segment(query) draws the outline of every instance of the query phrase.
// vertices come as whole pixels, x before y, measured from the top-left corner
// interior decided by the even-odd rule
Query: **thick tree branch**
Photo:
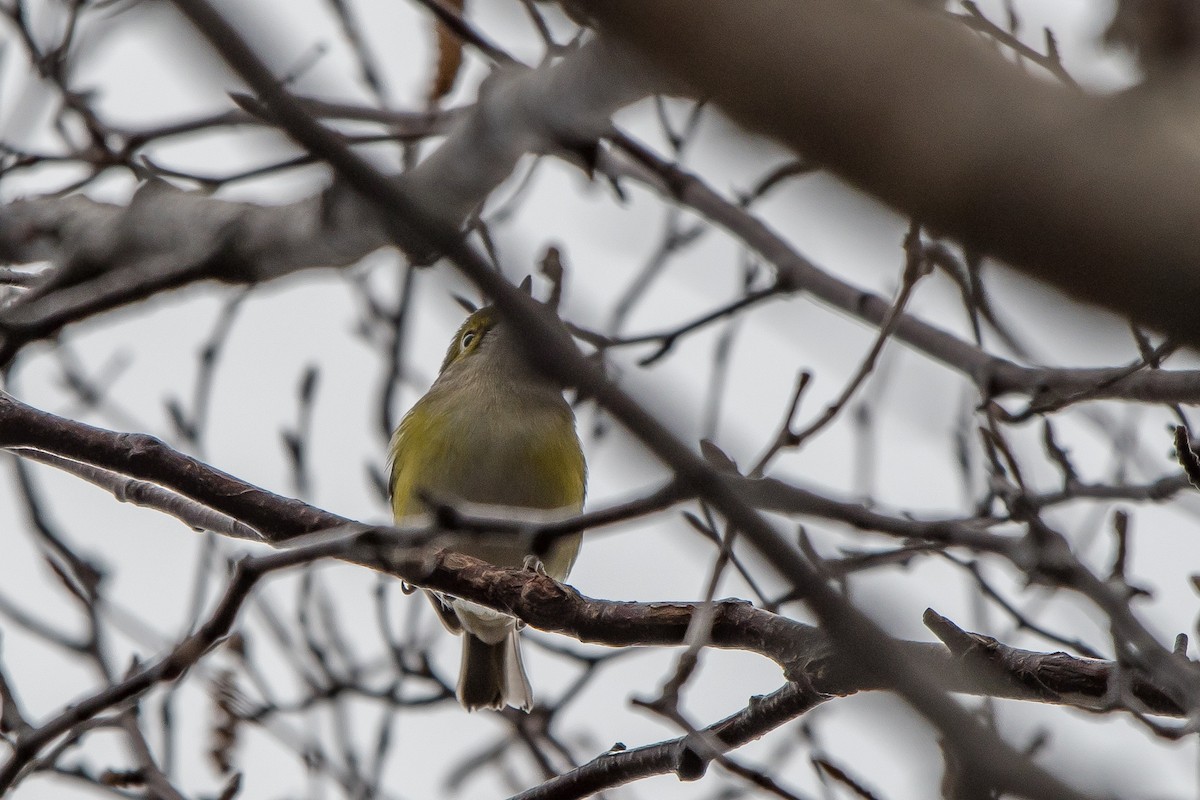
[[[420,584],[513,613],[536,628],[569,635],[578,640],[613,646],[686,644],[689,626],[701,607],[695,603],[646,603],[605,601],[588,598],[547,577],[499,567],[455,553],[441,552],[429,562],[429,572],[420,578]],[[897,642],[904,659],[938,677],[938,684],[947,691],[1093,708],[1102,708],[1114,662],[1012,648],[988,636],[966,633],[930,610],[925,621],[953,647],[910,641]],[[760,653],[778,663],[790,678],[809,683],[822,695],[846,695],[861,691],[890,689],[890,679],[839,658],[830,637],[820,629],[759,609],[742,600],[721,600],[713,608],[710,646]],[[1177,716],[1183,713],[1179,705],[1142,678],[1135,682],[1135,695],[1154,713]],[[949,630],[957,631],[959,638],[951,638]]]
[[[282,497],[246,483],[176,451],[154,437],[142,434],[118,434],[37,410],[4,393],[0,393],[0,447],[19,450],[25,448],[39,450],[161,486],[203,504],[256,530],[269,542],[280,542],[305,533],[350,525],[351,521],[296,500]]]
[[[201,192],[185,192],[158,180],[144,184],[127,207],[95,202],[82,196],[33,198],[8,204],[0,215],[0,259],[14,263],[53,262],[38,284],[0,311],[0,364],[9,359],[26,342],[49,336],[71,322],[192,282],[212,279],[233,283],[256,283],[311,268],[346,266],[392,241],[360,198],[338,183],[324,193],[277,207],[217,200]],[[657,81],[623,45],[599,40],[580,48],[557,63],[534,69],[511,66],[490,77],[470,110],[444,115],[450,126],[445,140],[426,160],[394,180],[408,193],[423,197],[447,229],[457,230],[527,153],[559,153],[578,164],[590,164],[596,139],[609,128],[611,113],[653,92]],[[313,113],[343,118],[353,115],[348,107],[304,102]],[[146,136],[172,136],[179,131],[165,128]],[[431,134],[448,123],[426,125]],[[269,110],[255,108],[268,120]]]
[[[573,3],[667,71],[753,130],[772,136],[929,227],[1002,259],[1076,297],[1103,305],[1193,345],[1200,345],[1200,329],[1191,300],[1200,294],[1200,233],[1193,221],[1200,216],[1200,150],[1177,130],[1185,116],[1186,94],[1167,90],[1102,99],[1043,81],[1005,60],[955,22],[910,3],[849,0],[719,2],[608,0],[579,0]]]

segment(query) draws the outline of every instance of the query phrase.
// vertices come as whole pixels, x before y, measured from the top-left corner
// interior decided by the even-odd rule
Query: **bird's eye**
[[[474,340],[476,335],[475,331],[469,330],[464,332],[461,339],[461,348],[465,350],[469,347]]]

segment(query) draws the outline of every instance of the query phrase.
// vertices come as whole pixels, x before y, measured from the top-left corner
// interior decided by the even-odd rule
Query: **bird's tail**
[[[461,704],[470,711],[482,708],[500,709],[507,705],[529,712],[533,705],[532,689],[524,668],[520,652],[518,631],[514,628],[498,643],[490,644],[464,630],[462,634],[463,646],[457,696]]]

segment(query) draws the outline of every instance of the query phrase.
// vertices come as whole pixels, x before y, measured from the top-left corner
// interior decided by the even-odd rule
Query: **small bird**
[[[563,397],[562,390],[528,363],[511,328],[491,305],[473,312],[454,335],[434,384],[401,421],[391,441],[391,493],[396,521],[425,510],[422,497],[450,498],[475,503],[545,510],[581,511],[585,498],[587,470],[571,407]],[[463,635],[462,658],[456,697],[466,709],[516,707],[528,712],[533,706],[532,690],[520,656],[518,622],[513,616],[456,598],[429,593],[446,627]],[[464,536],[450,544],[450,549],[505,567],[526,566],[531,555],[529,539],[498,533]],[[538,557],[546,575],[565,581],[580,547],[580,535],[558,538]]]

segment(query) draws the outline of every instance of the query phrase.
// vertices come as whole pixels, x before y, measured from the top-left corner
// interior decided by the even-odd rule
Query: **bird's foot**
[[[524,557],[523,565],[523,569],[534,572],[539,575],[546,576],[547,574],[543,563],[540,558],[535,555],[528,555]]]

